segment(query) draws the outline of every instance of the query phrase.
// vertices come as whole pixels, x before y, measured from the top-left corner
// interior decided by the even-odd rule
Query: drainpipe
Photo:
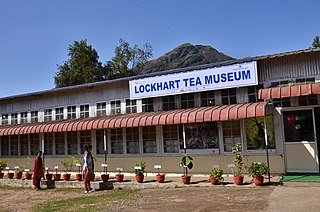
[[[106,129],[104,129],[103,132],[104,132],[103,136],[104,142],[104,153],[105,159],[104,163],[107,163],[107,149],[106,134]],[[106,167],[104,167],[104,170],[107,175]]]
[[[264,116],[264,133],[265,141],[266,151],[266,155],[268,170],[268,181],[270,185],[270,166],[269,159],[268,144],[267,126],[266,119],[266,114],[267,116],[266,112],[268,103],[268,100],[264,100],[265,113]]]
[[[184,150],[184,154],[186,154],[186,145],[185,130],[185,124],[183,124],[183,140]],[[184,171],[184,175],[187,175],[187,167],[183,167]]]
[[[45,167],[45,160],[44,145],[44,133],[41,133],[41,149],[43,156],[43,167]]]

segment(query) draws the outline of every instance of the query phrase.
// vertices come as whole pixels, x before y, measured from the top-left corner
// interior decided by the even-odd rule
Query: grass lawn
[[[91,193],[87,195],[79,197],[72,198],[66,199],[68,200],[51,201],[47,203],[39,205],[34,208],[34,211],[63,211],[105,211],[111,208],[115,204],[119,204],[130,201],[129,202],[133,201],[137,199],[137,193],[132,190],[113,190],[111,191],[103,191],[95,193]]]

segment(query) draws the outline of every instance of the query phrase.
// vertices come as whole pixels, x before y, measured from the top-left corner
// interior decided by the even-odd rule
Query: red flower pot
[[[14,173],[7,173],[7,178],[9,179],[13,179],[14,175]]]
[[[141,183],[144,181],[144,175],[137,175],[135,176],[136,182]]]
[[[191,180],[191,176],[187,175],[189,176],[183,175],[182,178],[182,182],[185,184],[190,184]]]
[[[109,178],[109,174],[102,174],[101,176],[101,180],[104,182],[108,182]]]
[[[82,181],[82,174],[76,174],[76,180],[78,181]]]
[[[22,173],[15,173],[15,178],[17,179],[21,179],[22,177]]]
[[[263,175],[262,177],[259,177],[253,178],[253,181],[256,186],[261,186],[263,183],[264,179]]]
[[[242,176],[234,176],[233,180],[234,178],[234,183],[237,185],[242,185],[244,180],[244,177]]]
[[[165,175],[163,174],[160,174],[156,175],[157,182],[160,183],[164,183],[165,179]]]
[[[63,177],[64,181],[69,181],[71,177],[71,174],[63,174]]]
[[[45,174],[46,180],[52,180],[53,174]]]
[[[90,181],[94,181],[95,179],[95,174],[91,174],[91,176]]]
[[[61,174],[54,174],[53,177],[54,177],[54,181],[59,181],[61,177]]]
[[[124,180],[124,175],[122,174],[117,174],[116,177],[116,181],[119,182],[123,182]]]
[[[4,173],[0,172],[0,179],[2,179],[4,175]]]
[[[212,185],[218,185],[219,184],[215,177],[211,176],[210,177],[210,181]]]
[[[30,180],[31,180],[32,176],[32,174],[30,173],[25,173],[24,176],[25,179]]]

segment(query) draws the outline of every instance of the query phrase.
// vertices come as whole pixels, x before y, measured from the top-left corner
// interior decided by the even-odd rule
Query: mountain
[[[216,49],[210,46],[197,45],[193,45],[189,43],[180,45],[171,51],[156,59],[147,62],[142,72],[143,73],[148,73],[173,69],[199,65],[212,63],[230,60],[235,59],[216,50]]]

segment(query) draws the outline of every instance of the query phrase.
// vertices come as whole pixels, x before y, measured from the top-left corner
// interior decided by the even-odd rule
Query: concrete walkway
[[[212,186],[209,180],[209,176],[203,175],[193,175],[191,179],[191,183],[187,185],[183,184],[181,179],[181,175],[175,174],[167,174],[164,183],[158,183],[156,180],[155,174],[146,174],[143,183],[137,183],[133,174],[129,173],[124,173],[124,182],[116,182],[115,177],[115,173],[110,173],[109,181],[105,183],[101,181],[100,174],[96,174],[95,181],[92,182],[92,187],[97,190],[114,189],[127,189],[137,189],[160,188],[166,188],[191,187],[210,187]],[[50,188],[83,188],[83,181],[76,181],[73,175],[70,181],[43,181],[43,188],[49,187]],[[33,187],[32,180],[18,179],[9,179],[5,178],[0,180],[0,186],[23,187]],[[229,187],[236,186],[233,182],[233,176],[225,176],[224,184],[219,186],[224,186]],[[243,186],[248,187],[252,187],[256,186],[252,183],[252,178],[248,176],[245,176]],[[271,179],[272,184],[279,183],[280,177],[278,176],[273,176]],[[265,181],[268,182],[267,178]]]

